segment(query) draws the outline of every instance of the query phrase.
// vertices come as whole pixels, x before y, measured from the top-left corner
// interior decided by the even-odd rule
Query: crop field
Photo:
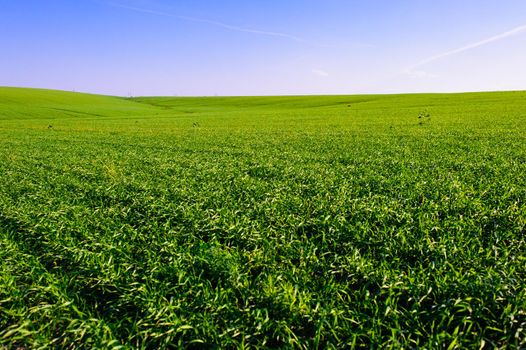
[[[0,349],[53,348],[295,348],[299,349],[372,348],[492,349],[526,347],[526,92],[397,95],[173,98],[123,98],[44,90],[0,88]]]

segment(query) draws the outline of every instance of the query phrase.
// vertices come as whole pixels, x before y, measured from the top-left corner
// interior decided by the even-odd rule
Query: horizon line
[[[76,90],[71,90],[52,88],[33,87],[23,86],[8,86],[0,85],[0,89],[15,89],[36,90],[62,92],[77,94],[94,95],[121,98],[125,99],[148,98],[215,98],[258,97],[312,97],[335,96],[372,96],[419,95],[446,95],[465,94],[488,93],[506,93],[526,92],[526,88],[522,90],[517,90],[513,89],[509,90],[471,90],[467,91],[463,90],[453,91],[433,91],[411,92],[395,92],[373,93],[361,92],[363,93],[343,93],[327,94],[321,93],[307,94],[303,93],[281,94],[241,95],[157,95],[133,95],[129,96],[121,95],[116,95],[101,93]]]

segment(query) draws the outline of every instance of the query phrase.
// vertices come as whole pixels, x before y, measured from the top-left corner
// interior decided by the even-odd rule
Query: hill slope
[[[93,117],[126,116],[139,115],[151,113],[155,108],[151,106],[134,102],[128,99],[107,96],[52,90],[20,88],[0,87],[0,120],[19,119],[31,119],[35,118],[56,119],[78,117]]]
[[[293,109],[310,109],[314,108],[347,107],[367,109],[382,107],[397,107],[438,106],[457,105],[465,107],[470,104],[480,104],[519,103],[526,103],[526,91],[512,91],[508,92],[485,92],[465,93],[407,94],[377,95],[335,95],[301,96],[252,96],[230,97],[137,97],[130,100],[165,108],[190,108],[238,110],[243,109],[278,109],[282,110]]]

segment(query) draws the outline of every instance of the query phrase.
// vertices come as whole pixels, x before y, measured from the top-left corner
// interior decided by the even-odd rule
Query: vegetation
[[[0,348],[179,348],[343,348],[487,348],[526,347],[526,92],[416,95],[287,97],[145,98],[130,99],[41,90],[0,88]]]

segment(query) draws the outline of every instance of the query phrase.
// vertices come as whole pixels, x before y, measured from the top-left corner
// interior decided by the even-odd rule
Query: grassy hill
[[[450,130],[459,129],[484,128],[498,118],[498,126],[511,130],[520,129],[524,119],[523,109],[526,105],[526,92],[494,92],[447,94],[366,95],[344,96],[289,96],[267,97],[193,97],[189,98],[155,97],[136,98],[132,100],[161,108],[171,116],[190,119],[201,119],[218,128],[250,129],[250,125],[267,129],[278,128],[290,132],[289,128],[299,128],[295,131],[306,131],[313,130],[317,132],[329,129],[354,130],[359,133],[371,131],[370,127],[375,127],[377,132],[395,127],[412,128],[414,132],[427,132],[443,126]],[[429,120],[416,120],[420,113],[427,113],[435,117],[427,129],[413,128]],[[486,128],[489,133],[494,128]],[[468,130],[458,130],[464,133]]]
[[[156,97],[130,99],[42,90],[0,88],[0,348],[72,347],[101,348],[361,348],[520,348],[526,346],[526,145],[526,92],[404,95],[180,98]]]
[[[125,116],[142,115],[151,113],[151,108],[122,98],[62,91],[38,89],[18,88],[0,87],[0,120],[17,119],[58,119],[75,117],[94,118],[113,116]]]

